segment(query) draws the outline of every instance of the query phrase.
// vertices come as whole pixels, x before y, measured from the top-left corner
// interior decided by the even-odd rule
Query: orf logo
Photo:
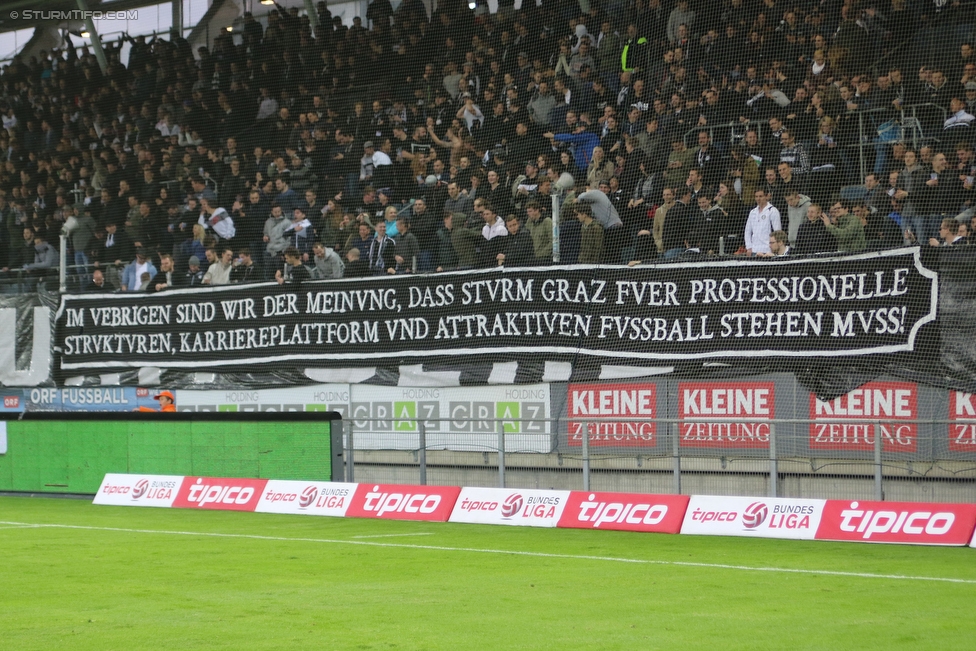
[[[309,486],[302,491],[299,500],[299,504],[300,508],[306,508],[312,504],[316,499],[318,495],[318,489],[314,486]]]
[[[132,495],[132,499],[138,499],[142,497],[147,492],[149,485],[149,481],[146,479],[141,479],[135,486]]]
[[[761,502],[754,502],[747,507],[744,512],[742,518],[744,526],[748,529],[754,529],[760,526],[766,520],[768,513],[768,509],[765,503]]]
[[[501,512],[504,518],[510,518],[517,514],[521,510],[523,503],[522,495],[515,493],[506,498],[502,505]]]

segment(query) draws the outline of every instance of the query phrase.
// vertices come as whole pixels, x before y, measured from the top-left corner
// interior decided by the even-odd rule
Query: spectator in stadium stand
[[[175,398],[171,391],[162,391],[153,398],[159,402],[160,408],[159,410],[148,407],[139,407],[133,411],[144,412],[170,412],[175,413],[177,410],[175,404]]]
[[[142,273],[149,273],[151,279],[157,275],[157,270],[150,259],[147,251],[143,247],[136,250],[135,259],[124,267],[121,277],[121,291],[130,292],[138,292],[142,281]]]
[[[230,277],[233,266],[234,255],[233,251],[230,247],[226,247],[221,250],[219,259],[212,263],[205,274],[202,283],[208,285],[226,285],[231,283]]]
[[[949,138],[966,137],[971,131],[976,116],[968,112],[966,103],[959,97],[953,97],[949,106],[949,116],[945,121],[943,127],[944,133],[944,137]]]
[[[961,245],[965,244],[967,240],[959,234],[961,224],[955,218],[945,218],[940,226],[939,234],[939,238],[930,238],[928,245],[934,247]]]
[[[824,214],[822,220],[827,231],[835,237],[839,252],[859,252],[866,249],[866,240],[863,225],[857,217],[849,212],[847,201],[839,200],[831,204],[830,214]]]
[[[664,259],[671,259],[680,255],[685,249],[685,242],[691,229],[691,190],[685,185],[678,185],[674,190],[674,203],[667,211],[663,225],[661,237],[662,243],[662,255]],[[648,247],[638,247],[644,249]]]
[[[781,257],[785,257],[791,255],[791,248],[788,242],[788,234],[784,231],[778,230],[771,233],[769,237],[769,245],[770,253],[757,254],[757,257],[764,257],[768,258]]]
[[[368,259],[369,251],[373,238],[373,229],[368,223],[361,221],[358,225],[355,232],[348,237],[343,248],[347,252],[354,248],[359,250],[361,259]]]
[[[302,263],[302,254],[294,247],[288,247],[283,254],[285,264],[283,268],[275,271],[275,279],[279,285],[288,284],[300,284],[311,279],[311,274],[307,267]]]
[[[148,287],[146,292],[153,293],[176,287],[178,278],[175,272],[172,254],[164,253],[160,255],[160,266],[158,272]]]
[[[457,182],[451,181],[447,187],[448,197],[445,201],[443,208],[443,213],[462,213],[466,215],[471,214],[473,206],[473,200],[466,196],[462,195],[460,186]]]
[[[888,216],[873,209],[862,201],[854,204],[852,211],[861,223],[865,234],[866,250],[881,250],[893,248],[903,245],[903,236],[899,225]]]
[[[531,200],[526,204],[526,214],[525,229],[531,237],[533,244],[533,253],[536,264],[551,264],[553,257],[553,226],[551,217],[543,215],[543,208],[539,202]]]
[[[201,212],[199,218],[199,223],[207,229],[211,229],[222,241],[229,241],[233,239],[236,233],[236,229],[232,218],[224,208],[216,205],[216,199],[210,197],[204,196],[200,198]]]
[[[264,271],[261,266],[254,261],[249,248],[243,247],[238,250],[238,254],[234,261],[230,276],[230,282],[233,284],[242,284],[260,282],[264,280]]]
[[[942,220],[947,217],[955,217],[964,199],[964,186],[957,173],[949,168],[945,154],[940,152],[932,156],[928,179],[924,179],[924,172],[917,181],[919,188],[916,194],[916,210],[919,215],[913,221],[913,240],[919,243],[927,242],[929,238],[937,236],[938,230]]]
[[[106,282],[103,272],[99,269],[95,269],[92,273],[89,282],[83,289],[84,292],[89,293],[107,293],[112,291],[112,289]]]
[[[600,139],[595,133],[588,131],[586,124],[580,122],[574,125],[572,132],[568,133],[558,133],[548,132],[542,135],[551,141],[553,148],[557,142],[569,143],[573,152],[575,162],[578,170],[587,170],[592,157],[594,148],[599,145]]]
[[[344,277],[345,266],[339,254],[333,249],[320,242],[316,242],[312,248],[313,255],[310,260],[311,266],[310,271],[313,279],[338,279]]]
[[[505,220],[505,224],[508,234],[503,240],[503,249],[496,256],[498,266],[508,266],[517,267],[534,265],[536,261],[532,237],[527,231],[522,229],[519,219],[514,215],[509,215]]]
[[[361,258],[360,248],[353,248],[347,251],[343,277],[346,278],[358,278],[365,277],[370,275],[369,267],[367,262]]]
[[[787,213],[787,230],[789,237],[789,241],[795,244],[797,240],[797,235],[802,224],[807,223],[807,214],[811,201],[809,197],[798,192],[794,188],[787,191],[785,199],[788,206]]]
[[[183,285],[189,287],[195,287],[203,284],[204,273],[200,266],[200,259],[196,256],[190,256],[188,260],[188,269],[184,276],[184,280]]]
[[[494,206],[487,203],[482,208],[481,217],[484,223],[481,229],[481,239],[478,246],[481,253],[480,266],[486,267],[495,266],[498,253],[502,251],[505,245],[502,239],[509,235],[503,218],[495,212]]]
[[[375,227],[375,231],[370,243],[367,260],[372,275],[396,274],[397,270],[396,253],[396,243],[394,239],[386,234],[386,224],[381,221]]]
[[[604,256],[604,230],[601,224],[594,219],[593,212],[590,205],[577,202],[573,208],[575,216],[581,224],[581,242],[578,263],[583,264],[602,264]]]
[[[744,244],[747,256],[770,253],[769,244],[769,237],[772,232],[781,230],[781,217],[778,209],[769,203],[770,195],[763,189],[757,189],[755,193],[756,206],[750,213],[746,225],[744,236]]]
[[[411,231],[411,224],[409,218],[406,214],[402,214],[396,217],[397,233],[393,238],[396,243],[396,252],[395,259],[397,263],[397,269],[398,273],[414,273],[417,269],[417,264],[420,253],[419,243],[416,237]]]
[[[713,255],[717,254],[719,250],[719,238],[728,234],[728,223],[727,216],[720,206],[712,205],[712,197],[707,193],[702,193],[697,200],[697,206],[693,207],[692,230],[697,233],[696,242],[703,252]]]

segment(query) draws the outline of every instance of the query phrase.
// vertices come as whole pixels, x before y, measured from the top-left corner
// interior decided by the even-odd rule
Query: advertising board
[[[173,505],[183,481],[183,476],[131,474],[120,474],[108,473],[104,478],[93,500],[93,504],[123,506],[158,507],[168,508]]]
[[[681,529],[681,534],[716,535],[813,540],[816,536],[826,500],[811,499],[765,498],[712,496],[692,496],[685,514]]]
[[[571,491],[505,489],[497,488],[462,488],[450,517],[450,522],[509,525],[514,526],[557,527]]]

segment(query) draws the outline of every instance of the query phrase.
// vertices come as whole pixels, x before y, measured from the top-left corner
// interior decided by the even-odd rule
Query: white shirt
[[[971,126],[976,117],[968,113],[964,110],[960,110],[948,118],[944,123],[944,129],[961,128],[967,128]]]
[[[771,253],[769,245],[769,238],[772,232],[781,230],[781,218],[778,209],[768,203],[762,210],[758,205],[750,212],[745,229],[744,239],[746,248],[751,251],[753,255],[761,253]]]
[[[385,165],[392,165],[392,162],[390,158],[385,152],[379,151],[375,151],[372,157],[372,160],[374,168]]]
[[[138,291],[142,283],[142,274],[149,272],[149,263],[148,259],[145,263],[139,264],[137,260],[135,263],[135,272],[132,277],[131,281],[132,285],[128,287],[129,291]]]
[[[495,222],[490,225],[486,223],[482,230],[482,235],[485,240],[490,240],[496,237],[503,236],[507,236],[508,232],[504,221],[500,216],[496,216]]]
[[[211,227],[220,238],[227,240],[232,239],[236,234],[236,229],[233,220],[224,208],[218,207],[213,214],[208,216],[206,212],[202,212],[197,222],[206,229]]]

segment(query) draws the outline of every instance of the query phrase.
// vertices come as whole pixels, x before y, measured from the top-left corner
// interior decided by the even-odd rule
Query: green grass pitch
[[[93,506],[83,500],[0,497],[0,650],[263,649],[587,649],[976,649],[976,549],[825,543],[304,517],[263,514]]]

